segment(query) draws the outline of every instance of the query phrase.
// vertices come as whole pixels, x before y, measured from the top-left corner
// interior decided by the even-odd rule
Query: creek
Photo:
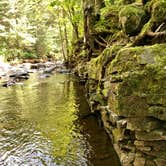
[[[57,73],[48,78],[41,79],[36,72],[35,74],[31,74],[30,79],[26,80],[24,84],[16,85],[6,88],[1,87],[0,90],[0,165],[3,166],[103,166],[118,166],[119,162],[111,144],[110,140],[102,127],[98,123],[97,117],[91,116],[84,118],[90,111],[86,100],[84,88],[75,77],[68,74],[59,74]]]

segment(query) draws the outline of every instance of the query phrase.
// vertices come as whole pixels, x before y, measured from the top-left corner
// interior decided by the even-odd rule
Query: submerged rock
[[[3,82],[2,85],[4,87],[8,87],[12,86],[16,84],[16,81],[14,80],[8,80],[10,81]]]
[[[40,75],[39,78],[43,79],[51,76],[51,74],[47,73]]]

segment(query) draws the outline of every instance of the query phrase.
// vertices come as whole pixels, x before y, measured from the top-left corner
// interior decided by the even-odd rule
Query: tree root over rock
[[[158,44],[163,43],[165,43],[166,41],[166,31],[162,31],[164,32],[146,32],[145,34],[138,36],[132,44],[132,46],[137,46],[150,45],[158,43]]]

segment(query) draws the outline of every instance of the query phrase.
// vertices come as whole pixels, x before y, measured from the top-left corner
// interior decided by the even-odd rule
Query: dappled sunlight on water
[[[80,119],[79,114],[84,110],[88,111],[88,106],[82,93],[73,78],[68,75],[56,74],[49,78],[40,80],[37,74],[33,74],[29,80],[25,81],[25,85],[19,85],[7,88],[0,88],[0,161],[0,165],[5,165],[9,166],[18,165],[33,165],[31,166],[46,165],[50,166],[59,165],[74,165],[78,166],[95,165],[100,165],[101,162],[105,162],[104,160],[100,162],[96,157],[94,159],[95,154],[100,153],[105,153],[98,147],[93,142],[99,141],[99,145],[106,149],[107,136],[106,135],[100,140],[100,133],[96,133],[102,129],[97,129],[96,119],[82,120]],[[112,151],[112,157],[110,157],[109,162],[114,166],[118,165],[115,154]],[[87,128],[89,125],[94,127],[94,129]],[[104,145],[102,145],[103,139],[104,141]]]

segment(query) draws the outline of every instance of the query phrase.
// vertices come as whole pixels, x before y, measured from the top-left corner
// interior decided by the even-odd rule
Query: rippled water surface
[[[76,82],[78,81],[69,75],[57,74],[45,79],[40,79],[37,74],[33,74],[30,79],[23,83],[25,85],[18,85],[8,88],[0,88],[0,165],[5,166],[108,166],[118,166],[119,164],[116,156],[113,150],[109,140],[103,129],[99,126],[95,117],[91,116],[85,118],[81,118],[88,113],[89,109],[83,93],[83,87]]]

